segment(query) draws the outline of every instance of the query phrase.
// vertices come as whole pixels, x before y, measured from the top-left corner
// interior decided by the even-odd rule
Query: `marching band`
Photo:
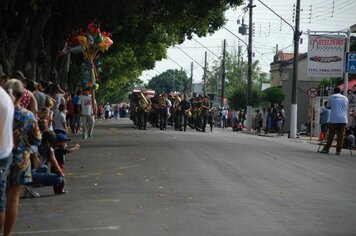
[[[208,124],[211,132],[213,129],[215,112],[208,96],[202,96],[194,97],[188,100],[187,94],[173,93],[167,94],[163,92],[159,94],[155,94],[155,92],[151,90],[143,90],[135,89],[130,96],[130,110],[131,112],[130,119],[134,122],[134,128],[145,130],[148,121],[153,127],[160,128],[160,130],[166,130],[168,126],[172,126],[177,131],[186,131],[188,126],[197,131],[205,132]]]

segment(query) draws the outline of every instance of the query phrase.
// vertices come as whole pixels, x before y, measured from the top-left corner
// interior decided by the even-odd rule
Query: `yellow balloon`
[[[95,90],[98,90],[99,88],[99,84],[96,83],[96,87]]]
[[[97,45],[103,50],[108,50],[108,49],[113,43],[113,41],[108,37],[104,37],[103,41],[102,41]]]
[[[77,36],[77,37],[79,44],[86,48],[90,47],[89,46],[88,40],[85,36],[81,35]]]

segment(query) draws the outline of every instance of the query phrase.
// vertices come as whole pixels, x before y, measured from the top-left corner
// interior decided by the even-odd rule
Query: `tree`
[[[66,81],[68,57],[58,57],[57,52],[64,46],[64,35],[77,27],[85,27],[90,21],[95,19],[102,24],[102,28],[112,32],[114,44],[106,56],[115,56],[123,50],[128,50],[132,51],[135,64],[135,71],[140,72],[144,70],[153,68],[156,61],[166,57],[166,48],[181,42],[195,34],[201,37],[212,33],[218,29],[225,23],[224,12],[231,6],[238,6],[243,0],[197,0],[193,1],[187,0],[173,0],[169,1],[161,0],[133,0],[129,1],[119,0],[96,1],[92,0],[31,0],[27,1],[17,0],[2,0],[0,4],[0,63],[6,73],[10,74],[17,69],[23,70],[31,79],[49,79],[57,82]],[[72,62],[79,57],[75,55],[71,55]]]
[[[280,87],[274,86],[276,87],[272,87],[265,89],[262,93],[262,99],[265,104],[265,105],[269,105],[280,104],[284,101],[285,97],[285,95],[282,88]]]
[[[226,91],[226,96],[230,103],[230,107],[235,109],[242,108],[246,109],[247,99],[247,63],[238,58],[237,53],[232,53],[226,52],[226,81],[225,85]],[[266,73],[262,72],[259,66],[259,61],[255,60],[252,66],[252,106],[258,106],[261,101],[261,96],[260,86],[261,82],[265,82],[268,81]],[[208,86],[207,86],[210,91],[217,91],[220,86],[219,84],[221,80],[221,61],[219,60],[213,62],[213,66],[212,67],[207,74],[208,76]]]
[[[189,84],[190,80],[187,75],[185,71],[181,70],[167,70],[161,74],[152,78],[148,83],[147,87],[156,91],[156,92],[160,92],[162,91],[166,93],[177,91],[182,93],[186,93],[187,92],[189,88]]]

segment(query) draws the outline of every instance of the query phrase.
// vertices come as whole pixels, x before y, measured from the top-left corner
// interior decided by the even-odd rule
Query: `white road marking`
[[[69,232],[87,231],[91,231],[108,230],[117,230],[121,227],[113,226],[109,226],[107,227],[99,227],[89,228],[65,229],[47,230],[34,231],[18,232],[14,232],[12,233],[16,235],[25,234],[33,234],[48,233],[52,233]]]

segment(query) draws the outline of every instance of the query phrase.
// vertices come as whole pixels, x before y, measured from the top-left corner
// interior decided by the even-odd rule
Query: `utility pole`
[[[206,96],[206,85],[207,81],[205,80],[207,80],[206,76],[208,75],[206,75],[207,69],[207,51],[205,51],[205,56],[204,71],[203,80],[204,84],[203,85],[203,95]]]
[[[223,51],[222,66],[221,65],[222,72],[221,89],[221,107],[224,107],[224,101],[225,93],[224,95],[225,85],[225,60],[226,44],[226,39],[224,39],[223,44]]]
[[[190,86],[190,97],[193,97],[193,91],[194,93],[193,88],[193,62],[191,62],[191,71]]]
[[[300,33],[299,29],[300,25],[300,0],[297,0],[296,9],[295,25],[294,32],[294,47],[293,68],[292,87],[291,108],[290,130],[290,135],[289,137],[293,139],[297,138],[297,89],[298,67],[299,47]]]
[[[249,6],[248,4],[249,12],[249,26],[248,30],[249,30],[248,36],[249,34],[248,43],[248,68],[247,89],[247,101],[246,122],[246,127],[247,131],[251,131],[252,117],[252,113],[251,115],[252,109],[252,94],[251,90],[252,86],[252,47],[253,27],[253,19],[252,21],[253,13],[253,4],[253,0],[249,0]]]
[[[242,47],[240,46],[238,46],[238,67],[240,70],[240,78],[239,80],[241,83],[242,79],[242,72],[241,74],[242,70],[241,67],[242,67],[241,52]]]

